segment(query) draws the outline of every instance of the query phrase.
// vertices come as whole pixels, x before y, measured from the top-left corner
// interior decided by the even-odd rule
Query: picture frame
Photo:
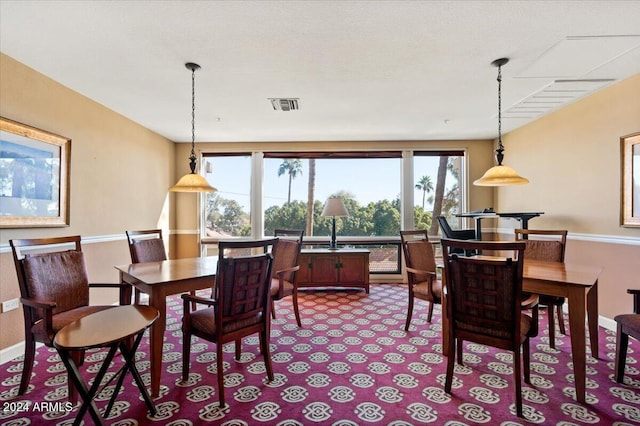
[[[624,227],[640,227],[640,132],[621,137],[621,162],[622,192],[621,199],[622,203],[621,210],[621,225]]]
[[[69,226],[69,181],[71,142],[68,138],[0,117],[0,228],[59,227]]]

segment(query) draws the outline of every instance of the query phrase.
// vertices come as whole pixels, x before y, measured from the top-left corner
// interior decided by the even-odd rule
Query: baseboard
[[[617,330],[617,323],[612,319],[606,317],[600,316],[599,315],[599,320],[598,322],[599,326],[614,332]]]
[[[0,365],[4,364],[20,356],[23,356],[25,351],[25,345],[23,341],[1,350],[0,351]],[[36,343],[36,350],[45,345],[40,343]]]

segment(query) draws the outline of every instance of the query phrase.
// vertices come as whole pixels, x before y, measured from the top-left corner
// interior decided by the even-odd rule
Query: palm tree
[[[302,162],[298,158],[293,160],[284,160],[282,164],[279,166],[278,173],[278,177],[288,173],[289,180],[288,185],[288,193],[287,204],[291,203],[291,190],[292,180],[297,176],[302,174]]]
[[[313,236],[314,216],[313,217],[314,210],[315,186],[315,159],[309,159],[309,166],[308,189],[307,211],[306,232],[306,236]]]
[[[422,208],[424,211],[425,205],[425,200],[426,194],[431,192],[434,189],[432,181],[430,176],[426,175],[424,177],[423,175],[415,186],[416,190],[420,190],[423,192],[422,199]]]
[[[437,175],[436,187],[432,218],[432,222],[430,230],[428,231],[429,235],[437,235],[438,231],[438,222],[434,219],[442,213],[445,188],[445,182],[449,156],[440,156],[439,161],[439,165]]]

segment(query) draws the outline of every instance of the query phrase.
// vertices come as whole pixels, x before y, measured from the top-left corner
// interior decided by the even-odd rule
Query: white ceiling
[[[511,60],[503,69],[503,134],[578,98],[640,72],[640,1],[37,1],[0,1],[0,51],[113,110],[174,141],[191,142],[191,74],[183,64],[192,61],[203,66],[196,74],[196,141],[405,140],[494,138],[497,133],[497,69],[489,64],[502,56]],[[299,97],[300,111],[274,111],[268,98]],[[574,83],[556,80],[600,80]]]

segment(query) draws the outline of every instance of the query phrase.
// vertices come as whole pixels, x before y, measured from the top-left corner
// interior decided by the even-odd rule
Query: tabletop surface
[[[573,285],[591,286],[595,284],[602,270],[602,267],[581,264],[546,261],[527,259],[525,258],[523,268],[523,277],[531,279],[549,281]],[[483,259],[504,259],[504,256],[476,255],[472,258]]]
[[[138,280],[147,284],[161,283],[189,279],[215,276],[217,271],[218,256],[203,257],[176,259],[116,266],[116,269],[133,277]]]
[[[459,217],[485,217],[489,218],[494,217],[520,217],[524,216],[529,217],[536,217],[545,213],[543,212],[485,212],[481,211],[473,212],[469,212],[459,213],[454,216]]]
[[[73,322],[62,328],[56,335],[54,339],[54,347],[71,350],[76,349],[86,349],[106,346],[137,334],[152,324],[159,315],[158,310],[150,306],[134,305],[116,306],[88,315]]]
[[[523,277],[535,279],[558,282],[575,285],[591,286],[597,281],[602,270],[602,267],[580,264],[531,260],[525,259],[523,273]]]

